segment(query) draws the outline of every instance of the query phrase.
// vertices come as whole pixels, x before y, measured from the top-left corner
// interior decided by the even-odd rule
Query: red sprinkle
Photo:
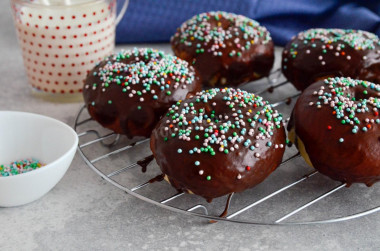
[[[250,166],[246,166],[246,170],[248,171],[252,168]]]

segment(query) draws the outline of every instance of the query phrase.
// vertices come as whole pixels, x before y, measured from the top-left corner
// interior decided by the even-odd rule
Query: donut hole
[[[130,124],[129,126],[134,127],[137,129],[144,129],[149,127],[152,126],[153,121],[155,117],[153,109],[152,110],[149,106],[143,105],[139,106],[135,105],[137,106],[132,106],[129,115],[129,120],[128,120]]]
[[[224,30],[231,29],[236,26],[235,25],[232,21],[227,19],[220,15],[218,20],[214,19],[211,19],[210,21],[211,29],[215,29],[222,28]]]
[[[356,101],[361,100],[368,99],[372,97],[374,98],[378,97],[378,93],[374,90],[367,88],[361,87],[355,88],[353,95]]]
[[[380,83],[380,64],[378,63],[372,63],[364,66],[363,70],[362,68],[358,78],[361,79],[367,80],[367,81],[375,83]],[[380,54],[377,55],[379,55],[376,59],[376,61],[379,61],[380,59]]]

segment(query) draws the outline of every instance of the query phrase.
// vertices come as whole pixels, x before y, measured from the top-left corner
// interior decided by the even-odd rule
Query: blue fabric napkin
[[[258,21],[270,31],[273,39],[277,45],[284,45],[293,36],[299,32],[311,28],[342,28],[366,30],[375,33],[380,37],[380,0],[355,1],[341,0],[224,0],[130,0],[128,8],[122,20],[117,27],[116,39],[116,43],[168,42],[170,38],[181,24],[188,19],[195,15],[203,12],[220,10],[244,15]],[[118,9],[120,9],[125,0],[118,0]]]

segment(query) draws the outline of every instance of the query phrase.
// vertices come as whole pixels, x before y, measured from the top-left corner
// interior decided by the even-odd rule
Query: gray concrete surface
[[[323,225],[293,226],[258,226],[227,223],[205,224],[203,220],[171,212],[149,204],[126,194],[103,180],[89,168],[77,154],[68,172],[57,186],[43,198],[31,204],[15,208],[0,208],[0,250],[380,250],[380,213],[347,222]],[[28,88],[20,51],[17,43],[10,11],[9,1],[0,1],[0,110],[14,110],[40,113],[60,120],[73,126],[75,115],[82,104],[54,104],[39,100],[31,96]],[[379,184],[367,199],[375,206],[379,201]],[[169,51],[169,46],[165,44],[151,46]],[[355,200],[354,195],[349,195],[351,200]],[[347,196],[341,203],[349,200]]]

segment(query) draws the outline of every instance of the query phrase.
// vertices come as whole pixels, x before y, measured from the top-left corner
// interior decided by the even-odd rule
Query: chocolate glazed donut
[[[380,42],[378,37],[374,34],[359,30],[325,29],[311,29],[300,33],[295,37],[285,46],[282,56],[282,71],[286,78],[299,90],[303,90],[313,83],[320,79],[331,77],[348,77],[380,83]]]
[[[380,85],[365,81],[337,77],[319,81],[307,88],[301,95],[296,104],[288,127],[290,140],[294,142],[307,162],[320,172],[335,180],[344,182],[348,185],[356,182],[365,183],[368,187],[380,180],[380,119],[379,115],[380,105]]]
[[[191,63],[199,72],[201,76],[203,85],[208,86],[223,86],[228,84],[232,86],[237,86],[243,83],[258,79],[268,75],[273,65],[274,59],[274,45],[269,33],[265,27],[260,26],[258,22],[243,16],[219,11],[221,12],[215,12],[203,13],[195,16],[181,25],[171,39],[172,48],[175,55]]]
[[[260,97],[240,90],[226,89],[212,89],[197,93],[196,95],[172,106],[153,131],[151,138],[151,148],[156,160],[167,180],[177,189],[202,196],[208,200],[235,192],[239,192],[252,187],[260,183],[273,171],[278,167],[281,162],[284,151],[285,133],[281,114],[272,109],[271,105]]]
[[[188,92],[195,92],[201,89],[201,82],[193,67],[189,66],[187,62],[180,59],[174,56],[166,55],[160,51],[145,48],[143,49],[135,49],[118,53],[107,58],[98,64],[87,76],[83,90],[83,95],[90,116],[104,126],[120,134],[125,134],[130,138],[137,136],[150,137],[151,132],[160,118],[173,103],[185,98]]]

